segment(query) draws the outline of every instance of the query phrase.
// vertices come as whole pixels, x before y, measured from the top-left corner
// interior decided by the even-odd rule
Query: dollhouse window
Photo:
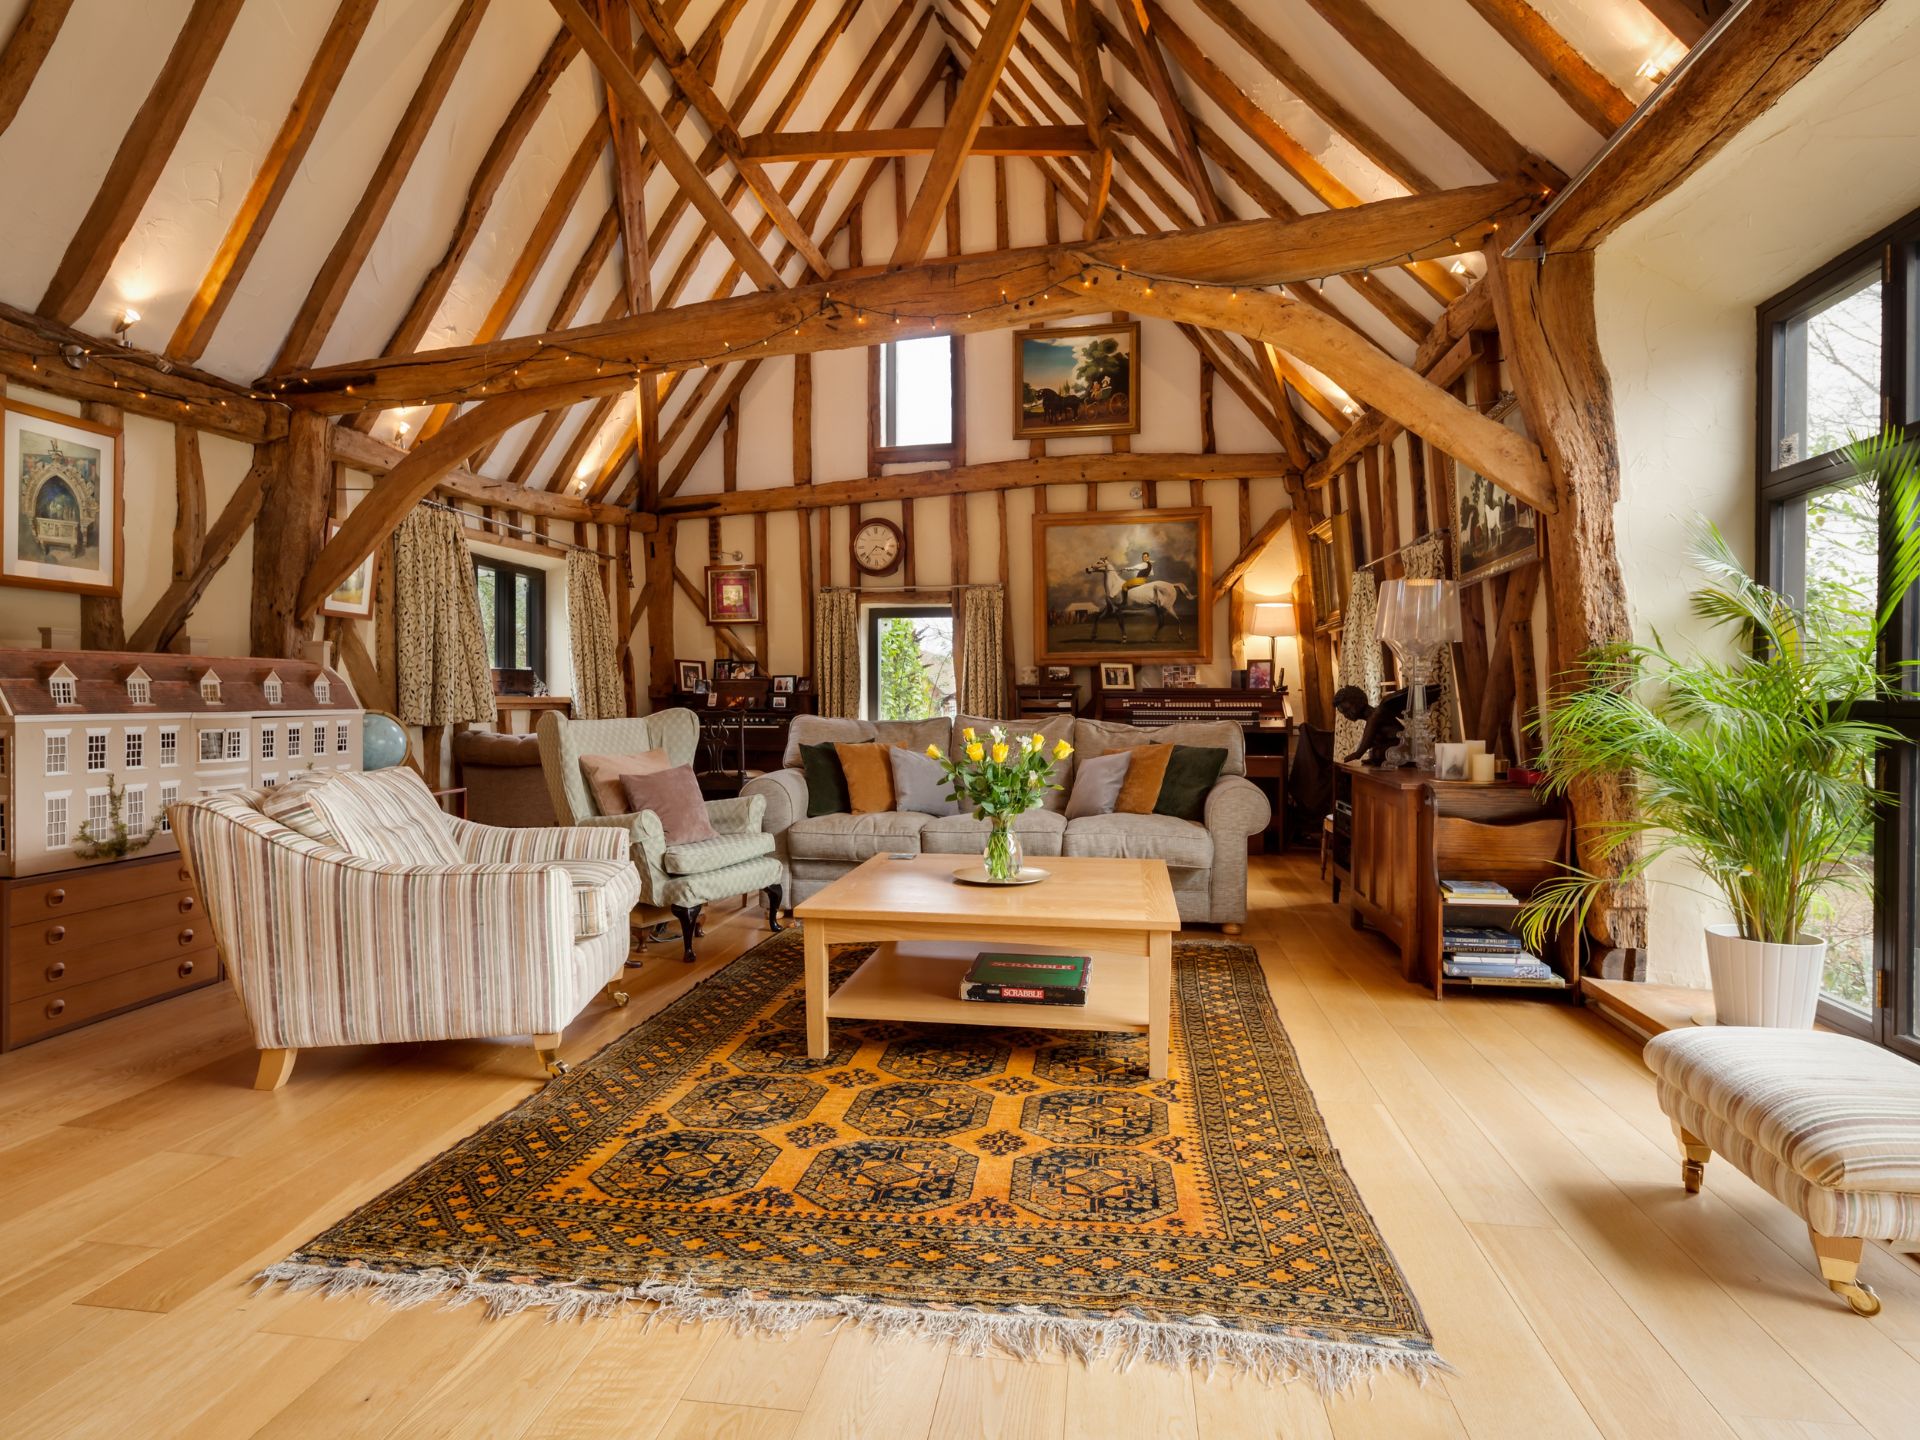
[[[123,818],[130,832],[137,835],[146,829],[146,797],[144,785],[127,788],[124,794]]]
[[[98,772],[107,770],[108,734],[104,731],[89,731],[86,741],[86,769],[91,772]]]
[[[335,728],[335,749],[337,753],[346,753],[350,750],[349,729],[347,722],[338,722]],[[0,773],[4,773],[4,754],[0,752]]]
[[[313,687],[314,698],[317,704],[329,704],[331,687],[328,679],[323,675],[315,680]]]
[[[151,704],[151,681],[143,670],[136,670],[126,681],[128,700],[131,705],[142,706]]]
[[[45,774],[50,775],[66,775],[68,766],[68,738],[66,732],[46,735]]]
[[[283,700],[283,685],[277,674],[270,674],[265,681],[263,688],[265,698],[268,704],[275,705],[281,704]]]
[[[169,782],[161,785],[159,795],[160,813],[158,819],[158,828],[161,833],[171,833],[171,823],[167,808],[177,801],[179,796],[179,785],[175,782]]]
[[[260,760],[269,761],[276,758],[277,748],[277,732],[274,726],[268,725],[262,728],[260,735]]]
[[[62,794],[46,796],[45,823],[45,849],[64,848],[68,842],[68,815],[67,794]]]
[[[56,676],[49,680],[49,689],[51,698],[56,705],[65,706],[74,704],[76,700],[76,688],[74,679],[70,676]]]
[[[174,766],[178,760],[178,729],[169,727],[161,730],[159,734],[159,763],[163,766]]]
[[[134,730],[126,733],[124,740],[124,766],[128,769],[138,769],[144,767],[144,731]]]
[[[211,703],[220,703],[221,697],[221,686],[218,676],[210,671],[201,677],[199,684],[199,692],[202,700]]]

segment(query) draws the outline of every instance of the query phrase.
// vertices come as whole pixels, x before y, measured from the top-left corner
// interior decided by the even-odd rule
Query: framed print
[[[1072,683],[1072,671],[1070,666],[1062,665],[1050,665],[1043,668],[1041,673],[1046,682],[1056,684]]]
[[[1205,506],[1127,512],[1045,513],[1032,517],[1034,543],[1035,659],[1041,663],[1209,661],[1214,627],[1209,607],[1211,511]]]
[[[1130,690],[1135,688],[1135,677],[1133,664],[1121,662],[1106,662],[1100,666],[1101,684],[1102,689]]]
[[[786,709],[789,705],[789,696],[785,694],[774,694],[769,697],[770,709]]]
[[[1538,514],[1490,480],[1449,456],[1446,462],[1448,482],[1448,509],[1456,582],[1464,586],[1514,569],[1539,558]],[[1517,430],[1518,407],[1512,394],[1504,392],[1486,414]]]
[[[1249,690],[1269,690],[1273,689],[1274,668],[1271,660],[1254,660],[1248,662],[1246,669],[1246,681],[1245,688]]]
[[[779,695],[796,693],[796,676],[788,674],[771,676],[771,693]]]
[[[374,605],[375,575],[379,553],[377,549],[365,558],[361,563],[321,604],[319,613],[325,617],[347,619],[371,619]],[[327,539],[331,539],[340,527],[340,521],[328,520]]]
[[[123,485],[121,435],[117,429],[29,406],[8,403],[4,412],[4,443],[0,460],[6,472],[4,496],[0,498],[0,582],[90,594],[119,594],[122,584]]]
[[[1189,688],[1197,685],[1197,665],[1169,663],[1161,666],[1161,676],[1162,686],[1168,688]]]
[[[705,688],[705,670],[704,663],[698,660],[683,660],[676,662],[678,688],[684,692],[697,693]]]
[[[1349,513],[1341,512],[1328,517],[1309,531],[1310,586],[1315,608],[1315,629],[1318,634],[1342,629],[1354,568]]]
[[[761,616],[762,567],[755,565],[708,566],[705,571],[707,620],[711,624],[759,624]]]
[[[1137,322],[1015,331],[1013,380],[1014,434],[1017,438],[1036,438],[1137,433],[1140,428],[1139,396],[1135,378],[1140,345],[1140,328]]]

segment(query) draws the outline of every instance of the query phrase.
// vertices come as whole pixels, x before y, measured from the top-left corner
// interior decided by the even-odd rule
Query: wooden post
[[[81,648],[92,650],[121,650],[126,648],[123,605],[121,595],[83,595],[80,604]],[[119,443],[124,448],[124,414],[118,407],[97,402],[86,402],[81,407],[82,417],[92,422],[113,427],[120,432]],[[124,449],[120,485],[125,485]]]
[[[675,606],[674,546],[677,523],[664,517],[656,530],[645,537],[649,670],[649,692],[664,693],[675,688],[673,619]]]
[[[206,496],[197,429],[177,424],[174,428],[176,512],[173,542],[173,579],[186,579],[200,562],[206,529]]]

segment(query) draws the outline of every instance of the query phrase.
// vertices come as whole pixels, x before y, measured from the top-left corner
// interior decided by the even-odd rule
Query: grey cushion
[[[790,855],[797,859],[858,862],[880,853],[918,853],[922,829],[932,818],[922,813],[890,811],[858,814],[843,814],[797,819],[786,833]]]
[[[888,756],[891,767],[896,810],[914,812],[932,816],[945,816],[959,813],[959,803],[950,798],[951,785],[941,764],[920,751],[896,747],[889,750]]]
[[[990,823],[967,814],[928,818],[919,833],[922,853],[975,854],[983,851]],[[1067,823],[1062,815],[1042,808],[1023,813],[1016,819],[1014,828],[1026,856],[1061,855],[1061,837]]]
[[[1069,822],[1065,828],[1062,854],[1070,856],[1092,856],[1118,858],[1161,859],[1173,868],[1202,869],[1212,866],[1214,855],[1213,837],[1205,826],[1173,817],[1154,814],[1115,814],[1080,817]]]
[[[918,754],[923,754],[929,744],[938,745],[944,751],[948,750],[952,736],[952,723],[947,717],[938,716],[925,721],[882,721],[871,724],[875,740],[890,746],[903,746]]]
[[[1129,769],[1131,755],[1124,749],[1121,753],[1081,759],[1075,768],[1073,787],[1064,813],[1069,821],[1082,817],[1112,814]]]
[[[1001,724],[1011,737],[1022,736],[1037,730],[1043,738],[1047,752],[1051,753],[1056,742],[1064,739],[1079,749],[1073,735],[1075,722],[1072,716],[1055,716],[1037,724],[1031,720],[1001,721],[964,715],[956,718],[953,724],[952,741],[957,752],[962,730],[971,725],[984,742],[992,725]],[[1064,813],[1072,782],[1075,756],[1062,761],[1056,761],[1051,781],[1062,788],[1045,792],[1044,809],[1057,813]]]
[[[662,854],[660,865],[670,875],[691,876],[719,870],[774,852],[774,841],[771,835],[756,831],[723,833],[713,838],[668,845]]]
[[[1078,751],[1089,756],[1148,743],[1223,748],[1228,755],[1220,772],[1223,776],[1245,774],[1245,740],[1242,727],[1234,721],[1191,722],[1155,727],[1141,727],[1079,719],[1074,722],[1072,742]]]
[[[858,743],[875,739],[876,727],[868,721],[797,714],[790,722],[783,764],[786,768],[798,768],[800,764],[800,746],[804,744],[819,744]]]

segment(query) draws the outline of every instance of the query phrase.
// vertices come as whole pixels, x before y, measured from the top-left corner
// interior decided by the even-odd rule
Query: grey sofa
[[[808,793],[799,757],[801,744],[878,740],[922,750],[930,743],[950,751],[962,727],[973,726],[982,737],[995,722],[1017,735],[1037,729],[1049,745],[1067,738],[1077,754],[1055,772],[1065,790],[1050,792],[1045,807],[1023,814],[1015,824],[1026,856],[1036,860],[1059,855],[1159,858],[1167,863],[1182,921],[1219,924],[1233,932],[1245,918],[1247,838],[1268,826],[1271,808],[1265,795],[1245,777],[1244,740],[1238,724],[1210,722],[1143,728],[1057,716],[1042,722],[999,722],[973,717],[912,722],[879,722],[799,716],[791,723],[783,768],[752,779],[741,793],[764,800],[763,826],[773,836],[790,906],[801,902],[849,869],[877,853],[980,853],[988,826],[968,813],[947,817],[900,811],[808,817]],[[1158,815],[1117,814],[1066,819],[1064,814],[1076,757],[1147,744],[1180,744],[1223,748],[1228,758],[1204,805],[1204,824]]]

